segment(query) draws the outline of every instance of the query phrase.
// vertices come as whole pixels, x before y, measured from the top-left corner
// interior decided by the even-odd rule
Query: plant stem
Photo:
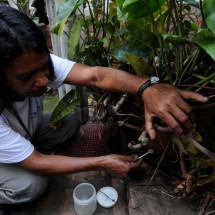
[[[155,176],[160,165],[164,157],[165,156],[168,149],[170,145],[170,142],[168,142],[167,146],[166,146],[164,151],[159,161],[153,174],[151,178],[150,177],[149,185],[150,185]]]
[[[178,34],[181,36],[182,36],[181,27],[181,23],[179,19],[179,14],[178,13],[176,0],[171,1],[173,2],[173,6],[175,13],[175,17],[177,25]]]
[[[178,82],[179,85],[181,83],[183,78],[185,74],[191,74],[193,70],[194,66],[195,68],[196,62],[198,59],[200,55],[200,50],[198,49],[196,50],[195,50],[191,56],[187,59],[186,58],[186,63],[187,61],[189,62],[186,67],[183,71],[183,73],[182,73]]]
[[[199,4],[200,2],[200,8],[202,19],[202,25],[204,25],[200,27],[205,27],[206,25],[204,13],[203,8],[203,4],[202,0],[200,0]]]
[[[213,153],[204,147],[190,136],[191,135],[185,135],[187,136],[183,136],[198,149],[203,153],[214,161],[215,161],[215,153]]]
[[[151,9],[148,4],[145,0],[143,0],[143,3],[146,7],[149,12],[149,14],[151,18],[152,28],[153,26],[152,32],[154,33],[157,32],[155,33],[159,32],[157,30],[157,26],[154,19],[153,12],[152,13]]]
[[[93,36],[95,40],[96,38],[95,39],[96,31],[94,16],[92,11],[92,7],[91,9],[90,4],[88,0],[87,3],[87,4],[89,8],[90,16],[92,22],[93,32]]]
[[[207,77],[205,77],[201,75],[195,74],[194,72],[193,76],[202,80],[208,81],[209,82],[213,84],[215,84],[215,80],[208,80]]]
[[[206,82],[210,81],[211,79],[215,78],[215,73],[212,74],[204,79],[196,83],[195,85],[202,85]],[[188,90],[189,90],[193,87],[189,87]],[[198,89],[197,88],[197,90],[198,90]]]

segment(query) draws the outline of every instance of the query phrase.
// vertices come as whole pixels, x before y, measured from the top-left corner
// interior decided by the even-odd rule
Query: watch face
[[[151,76],[153,77],[150,77],[150,80],[152,84],[158,83],[159,82],[159,78],[155,76]]]

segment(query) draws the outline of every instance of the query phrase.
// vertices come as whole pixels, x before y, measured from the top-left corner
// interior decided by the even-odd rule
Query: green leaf
[[[131,53],[136,56],[138,57],[142,57],[143,55],[143,53],[138,50],[135,49],[130,46],[125,46],[119,49],[114,49],[113,51],[113,55],[117,60],[122,61],[128,63],[128,61],[126,57],[125,58],[125,54],[130,53]]]
[[[121,36],[127,33],[128,33],[128,29],[126,28],[120,28],[122,29],[118,29],[114,32],[113,36]]]
[[[199,151],[192,143],[189,143],[185,145],[186,150],[191,153],[195,155],[196,155],[200,152]]]
[[[108,47],[110,42],[108,38],[106,37],[102,38],[100,41],[105,45],[103,46]]]
[[[73,20],[73,22],[70,28],[68,40],[68,55],[69,59],[73,60],[74,58],[74,56],[76,52],[76,48],[79,42],[81,33],[82,21],[78,18],[80,17],[75,17]]]
[[[67,0],[69,1],[65,2],[59,6],[57,13],[57,15],[54,22],[55,23],[53,28],[56,30],[58,25],[59,25],[63,22],[64,24],[68,19],[68,17],[74,13],[79,6],[83,4],[83,0]]]
[[[181,44],[190,43],[192,42],[183,37],[177,35],[169,34],[162,34],[164,41],[166,41],[170,42],[174,44]]]
[[[66,94],[61,100],[54,110],[51,116],[51,118],[50,122],[53,123],[57,122],[58,121],[70,113],[75,110],[76,107],[79,102],[79,100],[77,99],[75,99],[75,90],[72,90]]]
[[[65,18],[58,26],[58,31],[57,32],[58,38],[59,40],[64,30],[66,23],[67,20]]]
[[[123,7],[124,0],[118,0],[116,1],[117,3],[118,8],[122,11]]]
[[[111,2],[113,1],[109,2],[109,20],[112,21],[114,17],[117,17],[117,9],[116,2]]]
[[[144,72],[145,71],[149,72],[150,70],[152,73],[153,69],[142,59],[141,59],[130,53],[126,53],[125,56],[129,63],[131,64],[135,71],[138,76],[142,77]]]
[[[192,135],[195,140],[199,142],[203,141],[202,140],[202,137],[199,132],[194,132]]]
[[[160,9],[162,4],[166,3],[165,2],[165,0],[125,0],[123,1],[117,1],[117,3],[122,12],[123,15],[128,14],[128,19],[135,19],[143,17],[145,17]]]
[[[213,0],[204,0],[203,4],[203,8],[205,17],[205,22],[206,20],[207,25],[212,32],[215,33],[215,27],[214,23],[215,19],[215,1]]]
[[[163,4],[160,9],[161,10],[154,13],[154,18],[155,16],[154,20],[156,24],[157,32],[163,33],[164,31],[165,33],[165,25],[166,19],[169,14],[168,4],[167,6],[167,4]]]
[[[195,23],[191,23],[191,30],[196,31],[194,32],[198,32],[201,28]]]
[[[60,27],[59,25],[56,25],[52,27],[51,32],[52,33],[57,35]]]
[[[215,60],[215,34],[214,34],[210,32],[205,29],[201,29],[197,34],[196,39],[195,37],[195,42],[202,48]]]

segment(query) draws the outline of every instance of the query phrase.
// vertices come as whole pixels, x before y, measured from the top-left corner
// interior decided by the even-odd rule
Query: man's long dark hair
[[[50,79],[54,79],[54,74],[52,62],[46,42],[46,40],[42,32],[28,16],[22,13],[15,9],[3,4],[0,4],[0,114],[2,110],[13,102],[13,95],[7,87],[6,84],[6,70],[10,63],[12,61],[26,52],[26,51],[33,50],[38,53],[46,53],[49,57],[49,67]]]

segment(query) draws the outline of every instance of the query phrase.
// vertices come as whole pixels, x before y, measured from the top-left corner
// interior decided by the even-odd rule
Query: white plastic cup
[[[78,215],[91,215],[95,212],[97,207],[96,192],[95,188],[92,184],[88,183],[82,183],[78,185],[77,185],[74,190],[73,193],[74,206],[75,210]]]

